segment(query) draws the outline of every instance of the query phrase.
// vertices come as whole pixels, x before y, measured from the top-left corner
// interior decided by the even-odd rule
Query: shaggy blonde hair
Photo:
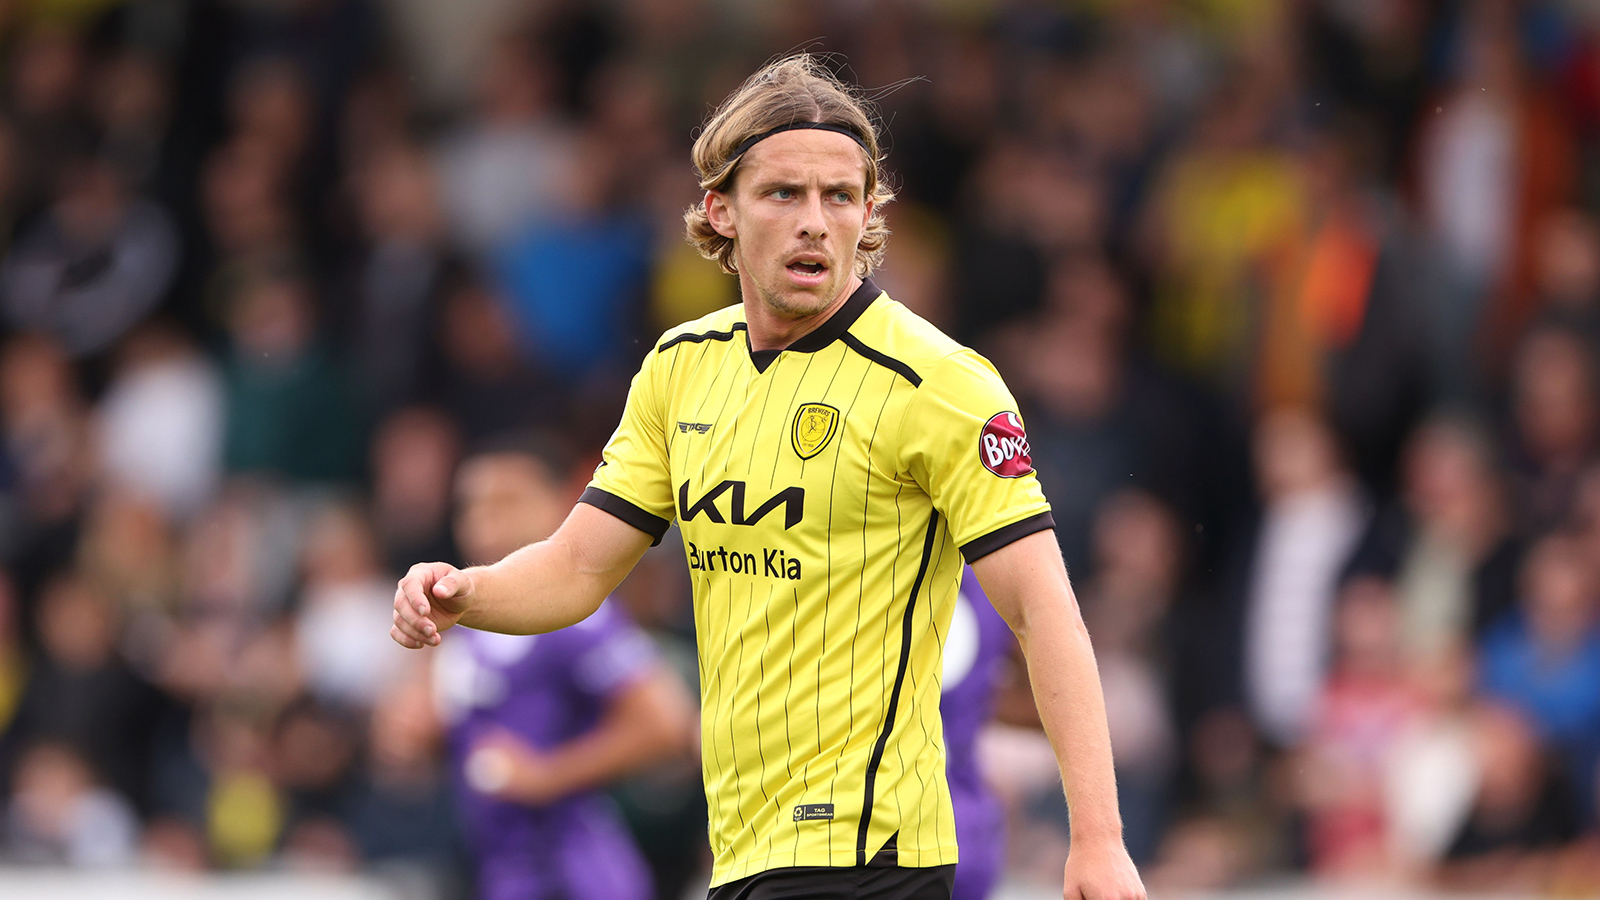
[[[882,210],[895,196],[883,179],[881,149],[866,101],[840,81],[809,53],[800,53],[768,64],[745,81],[715,112],[693,145],[692,156],[703,191],[731,192],[740,157],[734,155],[746,139],[794,122],[813,122],[843,127],[859,138],[866,151],[866,195],[876,204],[855,251],[854,269],[863,278],[882,262],[890,232]],[[735,275],[734,241],[716,232],[708,221],[704,198],[685,211],[686,238],[704,257],[716,261],[725,272]]]

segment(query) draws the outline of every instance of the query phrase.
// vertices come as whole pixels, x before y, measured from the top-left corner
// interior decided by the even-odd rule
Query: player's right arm
[[[602,462],[578,504],[550,538],[519,549],[493,565],[459,569],[441,562],[414,565],[396,588],[391,636],[408,649],[439,644],[441,632],[457,624],[488,631],[525,634],[549,632],[575,624],[593,613],[653,543],[660,540],[675,513],[668,458],[664,374],[659,351],[652,348],[632,382],[622,420],[604,449]]]
[[[391,637],[403,646],[413,649],[440,643],[442,632],[457,624],[488,631],[519,634],[545,633],[572,625],[590,616],[631,570],[651,544],[652,536],[587,503],[578,503],[552,537],[521,548],[492,565],[460,569],[443,562],[415,564],[398,584]]]

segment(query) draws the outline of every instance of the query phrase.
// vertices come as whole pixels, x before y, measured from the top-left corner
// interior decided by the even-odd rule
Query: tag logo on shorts
[[[979,442],[980,460],[989,471],[1003,478],[1015,478],[1024,476],[1033,472],[1030,448],[1020,417],[1016,413],[1007,411],[997,414],[987,421],[981,432]]]
[[[832,820],[834,816],[834,804],[805,804],[794,807],[793,818],[795,822],[819,820]]]
[[[792,430],[792,442],[794,450],[803,461],[817,456],[828,444],[838,429],[840,414],[836,408],[825,404],[808,403],[800,406],[795,417]]]

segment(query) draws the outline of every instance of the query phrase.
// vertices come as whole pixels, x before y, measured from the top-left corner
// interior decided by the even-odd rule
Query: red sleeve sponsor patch
[[[1020,418],[1016,413],[1007,411],[997,414],[986,423],[980,435],[979,448],[980,460],[989,471],[1003,478],[1016,478],[1032,473],[1030,447]]]

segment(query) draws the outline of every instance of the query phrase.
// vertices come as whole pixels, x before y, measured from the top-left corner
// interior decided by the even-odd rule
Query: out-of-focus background
[[[1570,898],[1600,891],[1600,13],[1583,0],[1206,0],[795,2],[692,0],[5,0],[0,6],[0,848],[0,893],[119,895],[471,896],[470,848],[460,839],[423,653],[407,655],[387,637],[394,579],[419,559],[461,560],[452,526],[457,462],[505,433],[536,433],[567,446],[562,504],[574,498],[619,412],[628,377],[659,330],[736,300],[735,285],[681,240],[681,212],[697,195],[687,147],[710,108],[768,57],[801,47],[821,51],[878,100],[897,198],[883,288],[995,361],[1018,397],[1105,678],[1128,845],[1159,896],[1285,883],[1307,891],[1379,884],[1398,897],[1445,889]],[[1007,897],[1058,891],[1067,821],[1048,749],[1038,733],[995,726],[979,744],[1009,825]],[[613,792],[670,900],[704,885],[703,810],[692,760],[630,779]],[[622,603],[691,679],[694,656],[682,555],[669,541],[622,590]]]

